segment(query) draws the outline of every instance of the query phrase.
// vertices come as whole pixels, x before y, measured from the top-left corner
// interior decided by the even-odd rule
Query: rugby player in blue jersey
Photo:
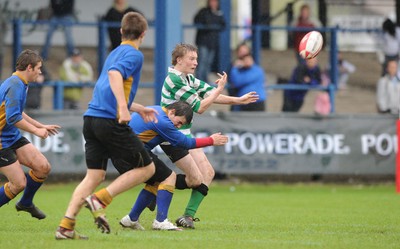
[[[132,118],[129,124],[134,131],[145,145],[156,167],[156,173],[146,183],[145,187],[140,193],[130,213],[121,219],[120,223],[123,227],[138,230],[144,230],[139,221],[139,216],[150,202],[156,200],[157,208],[157,213],[156,218],[153,222],[152,227],[155,230],[182,230],[167,220],[168,212],[175,186],[176,178],[176,174],[163,163],[151,150],[163,142],[168,142],[173,146],[178,146],[187,149],[199,148],[214,145],[225,145],[228,141],[228,137],[219,133],[212,134],[210,137],[200,138],[192,138],[185,135],[177,129],[184,125],[192,122],[193,111],[190,105],[182,100],[171,104],[167,107],[155,106],[150,106],[158,112],[157,118],[158,122],[145,122],[139,114],[133,112]]]
[[[109,54],[93,91],[93,96],[84,115],[83,133],[85,141],[85,153],[87,169],[86,176],[76,188],[73,194],[65,214],[56,232],[56,239],[87,239],[87,237],[77,234],[75,230],[76,218],[82,206],[85,205],[93,214],[97,226],[103,233],[110,233],[110,227],[106,218],[105,209],[117,195],[130,189],[148,180],[155,173],[155,167],[143,144],[129,126],[128,123],[131,119],[130,111],[138,112],[146,121],[156,121],[156,111],[133,102],[139,82],[144,56],[138,49],[142,43],[148,26],[145,18],[137,12],[130,12],[125,14],[121,22],[122,43]],[[120,174],[117,178],[106,187],[92,194],[105,178],[109,158]]]
[[[29,82],[35,82],[41,73],[42,59],[37,53],[31,50],[27,49],[18,56],[16,64],[16,71],[0,85],[0,172],[5,175],[8,180],[0,189],[0,207],[7,203],[24,190],[23,196],[16,205],[17,211],[24,211],[30,213],[32,217],[39,219],[43,219],[47,216],[40,209],[33,204],[33,199],[36,193],[50,173],[51,167],[48,161],[42,153],[31,143],[26,138],[22,136],[20,130],[26,131],[44,139],[51,135],[57,134],[60,126],[56,125],[44,125],[28,116],[24,111]],[[26,176],[21,165],[31,168]]]

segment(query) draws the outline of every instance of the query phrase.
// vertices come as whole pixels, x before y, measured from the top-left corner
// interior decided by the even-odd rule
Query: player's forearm
[[[143,111],[145,107],[143,105],[133,102],[130,107],[129,109],[130,111],[139,113]]]
[[[217,89],[215,89],[207,98],[203,99],[200,103],[200,107],[198,111],[196,112],[200,114],[204,112],[213,104],[220,94],[220,91]]]
[[[238,97],[229,96],[222,94],[220,94],[216,100],[215,99],[214,103],[221,104],[226,104],[230,105],[239,104],[240,102]]]
[[[118,107],[121,108],[127,108],[127,104],[124,93],[123,84],[123,79],[121,74],[117,71],[109,71],[108,73],[110,85],[112,91],[116,99]]]
[[[28,122],[34,126],[38,128],[43,128],[44,126],[43,124],[32,118],[24,112],[22,114],[23,119],[24,119]]]
[[[35,132],[39,127],[36,126],[32,124],[23,118],[24,119],[22,119],[14,124],[17,128],[30,133],[35,134]]]
[[[195,138],[196,142],[196,144],[195,148],[200,148],[204,147],[211,146],[214,144],[214,140],[210,137],[206,137],[204,138]]]

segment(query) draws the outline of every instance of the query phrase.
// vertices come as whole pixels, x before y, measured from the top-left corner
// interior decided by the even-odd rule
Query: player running
[[[44,125],[30,117],[23,111],[25,105],[29,82],[35,82],[41,73],[42,59],[37,53],[28,49],[21,52],[17,59],[16,66],[16,71],[0,85],[0,172],[5,175],[8,181],[0,189],[0,207],[14,199],[18,194],[24,190],[24,194],[15,207],[17,211],[24,211],[30,213],[32,217],[39,219],[43,219],[47,217],[40,209],[33,204],[33,198],[46,179],[51,169],[50,164],[43,154],[30,142],[26,138],[22,136],[20,130],[28,132],[45,140],[48,136],[57,134],[60,126],[56,125]],[[22,168],[22,164],[30,169],[26,175]]]
[[[155,117],[156,111],[133,102],[140,79],[140,74],[143,63],[143,55],[138,49],[142,43],[147,29],[147,21],[142,15],[136,12],[130,12],[125,14],[121,22],[122,43],[110,53],[105,62],[101,73],[93,91],[93,96],[84,115],[83,133],[85,141],[85,153],[87,168],[86,176],[76,188],[72,196],[64,217],[62,218],[55,235],[56,239],[87,239],[87,237],[76,233],[75,228],[77,215],[84,204],[89,209],[94,217],[96,225],[105,233],[110,233],[110,227],[105,214],[105,209],[117,195],[130,189],[148,180],[155,173],[155,167],[143,144],[128,125],[131,118],[129,110],[138,112],[147,121],[156,121]],[[106,187],[93,194],[93,191],[104,181],[109,158],[121,175]]]

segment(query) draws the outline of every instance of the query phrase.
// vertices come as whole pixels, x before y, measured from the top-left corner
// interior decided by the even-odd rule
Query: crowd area
[[[251,40],[240,41],[232,52],[232,62],[230,67],[226,69],[228,76],[227,93],[233,96],[238,96],[251,88],[261,96],[258,102],[247,106],[233,106],[228,110],[233,111],[301,112],[314,113],[321,115],[328,115],[332,108],[328,93],[323,91],[318,92],[301,90],[268,91],[264,88],[268,84],[282,84],[286,83],[313,86],[326,86],[330,84],[330,64],[318,58],[306,61],[298,55],[298,46],[301,39],[308,32],[291,32],[290,37],[293,44],[293,55],[289,59],[292,63],[277,74],[270,72],[274,62],[256,64],[251,53]],[[42,76],[32,86],[27,102],[27,109],[39,110],[48,106],[46,90],[43,90],[40,83],[47,80],[60,80],[68,83],[64,93],[64,109],[82,109],[86,107],[85,98],[87,89],[72,87],[70,83],[78,83],[95,82],[97,73],[95,69],[97,62],[93,60],[93,49],[75,47],[72,33],[74,18],[74,1],[49,1],[47,14],[40,18],[51,20],[43,46],[37,48],[43,59],[50,63],[44,63]],[[397,61],[400,48],[400,31],[393,21],[388,18],[382,24],[382,35],[379,42],[380,46],[378,52],[381,56],[382,73],[376,77],[376,83],[373,90],[376,94],[374,98],[375,108],[371,112],[398,114],[400,88],[397,84],[398,78],[386,73],[387,61]],[[223,14],[219,9],[219,1],[206,1],[206,7],[199,10],[193,18],[193,24],[204,25],[214,25],[212,30],[199,28],[195,38],[195,44],[198,48],[198,63],[195,74],[199,78],[211,83],[215,78],[217,71],[215,66],[218,60],[218,45],[215,41],[226,27]],[[339,72],[337,86],[339,99],[358,89],[352,90],[351,81],[355,74],[359,73],[364,68],[357,68],[353,59],[347,52],[338,52],[338,68]],[[143,14],[136,6],[129,6],[125,0],[112,0],[110,8],[104,11],[103,20],[111,22],[119,22],[124,14],[131,11]],[[309,5],[303,4],[291,25],[296,27],[319,28],[322,24],[314,16]],[[52,38],[55,32],[63,32],[65,36],[65,53],[60,53],[52,44]],[[110,51],[117,47],[121,41],[118,28],[108,28]],[[3,49],[1,55],[2,63],[7,56]],[[147,95],[153,95],[149,90],[141,89]],[[284,56],[291,56],[286,53],[278,60],[288,60]],[[153,56],[148,57],[153,62]],[[269,60],[268,53],[265,60]],[[149,64],[149,59],[144,62]],[[310,101],[312,106],[310,111]]]

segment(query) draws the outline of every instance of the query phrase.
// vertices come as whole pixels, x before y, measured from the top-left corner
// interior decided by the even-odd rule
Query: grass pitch
[[[98,231],[88,210],[84,208],[78,216],[77,231],[90,237],[88,241],[55,241],[54,234],[60,220],[64,213],[73,190],[77,183],[71,184],[45,184],[36,197],[35,204],[47,214],[47,218],[39,221],[22,212],[17,213],[15,209],[15,200],[1,208],[0,248],[27,248],[31,249],[76,248],[82,249],[121,248],[141,248],[152,249],[169,248],[173,249],[186,248],[312,248],[375,248],[400,248],[400,196],[395,193],[395,186],[391,184],[373,185],[341,185],[295,184],[288,185],[276,184],[265,185],[257,184],[245,184],[215,183],[211,186],[210,191],[197,214],[201,221],[196,223],[196,229],[179,232],[169,231],[151,231],[151,224],[156,214],[146,209],[141,218],[141,223],[147,231],[133,231],[120,228],[118,221],[128,213],[137,196],[140,186],[117,197],[107,209],[107,214],[111,227],[111,234],[103,234]],[[191,191],[175,191],[169,214],[170,220],[174,220],[182,214]]]

